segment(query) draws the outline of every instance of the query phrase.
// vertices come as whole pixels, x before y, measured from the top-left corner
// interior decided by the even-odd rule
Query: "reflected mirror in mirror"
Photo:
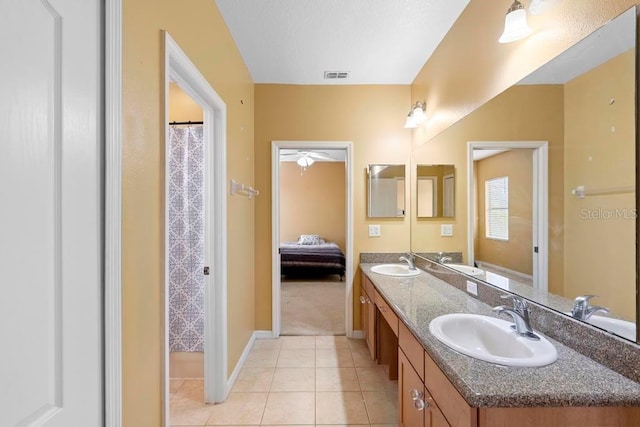
[[[452,237],[442,239],[423,222],[412,221],[412,252],[461,252],[465,264],[478,266],[485,272],[482,280],[568,315],[578,318],[581,312],[588,313],[584,321],[630,340],[637,341],[636,314],[637,303],[636,198],[636,30],[637,12],[634,6],[457,123],[453,131],[446,130],[428,142],[429,152],[413,151],[411,160],[418,164],[425,159],[450,159],[453,153],[467,152],[467,160],[458,159],[455,166],[464,168],[474,179],[457,182],[457,191],[463,191],[471,205],[462,208],[467,226]],[[510,144],[524,141],[545,143],[548,169],[542,179],[534,177],[541,157],[538,148],[504,150]],[[590,306],[607,308],[609,312],[574,309],[576,298],[587,295],[598,295],[587,302]],[[489,154],[480,149],[499,149],[483,160],[473,158],[474,154]],[[547,217],[543,227],[535,228],[541,214]],[[531,181],[526,186],[519,181],[525,177]],[[471,149],[473,143],[479,143],[478,150]]]
[[[455,165],[417,165],[417,181],[416,185],[417,191],[416,197],[417,205],[417,218],[434,218],[445,217],[450,218],[454,217],[455,185]]]
[[[381,164],[368,165],[368,217],[404,217],[405,213],[405,165]]]

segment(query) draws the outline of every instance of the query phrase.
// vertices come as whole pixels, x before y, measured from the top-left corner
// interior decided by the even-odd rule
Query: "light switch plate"
[[[381,235],[381,229],[380,225],[369,225],[368,228],[368,233],[369,237],[380,237]]]
[[[473,282],[469,281],[467,281],[466,284],[467,292],[473,295],[477,296],[478,294],[477,288],[477,284]]]
[[[449,237],[453,236],[453,224],[441,224],[441,236]]]

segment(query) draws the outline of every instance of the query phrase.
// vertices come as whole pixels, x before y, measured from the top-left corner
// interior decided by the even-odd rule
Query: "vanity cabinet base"
[[[640,426],[640,408],[636,407],[554,407],[548,408],[537,407],[533,408],[479,408],[478,427],[510,427],[514,426],[523,427],[555,426],[562,427],[631,427]]]

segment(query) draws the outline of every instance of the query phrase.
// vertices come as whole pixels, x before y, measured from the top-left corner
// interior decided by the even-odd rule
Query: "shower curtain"
[[[169,344],[170,352],[203,352],[204,334],[204,277],[203,272],[205,251],[204,242],[204,151],[202,126],[194,126],[182,127],[170,126],[168,175],[169,197],[168,203],[169,211]]]

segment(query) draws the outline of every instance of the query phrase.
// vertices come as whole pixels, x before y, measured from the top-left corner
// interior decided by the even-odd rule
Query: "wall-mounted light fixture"
[[[404,128],[415,128],[419,125],[425,122],[427,118],[425,113],[426,111],[426,103],[424,100],[423,102],[417,101],[411,108],[410,112],[408,114],[407,119],[405,123]]]
[[[530,35],[533,32],[527,23],[527,14],[522,2],[515,0],[514,1],[507,11],[505,18],[505,26],[504,31],[499,40],[500,43],[508,43],[522,39]]]

